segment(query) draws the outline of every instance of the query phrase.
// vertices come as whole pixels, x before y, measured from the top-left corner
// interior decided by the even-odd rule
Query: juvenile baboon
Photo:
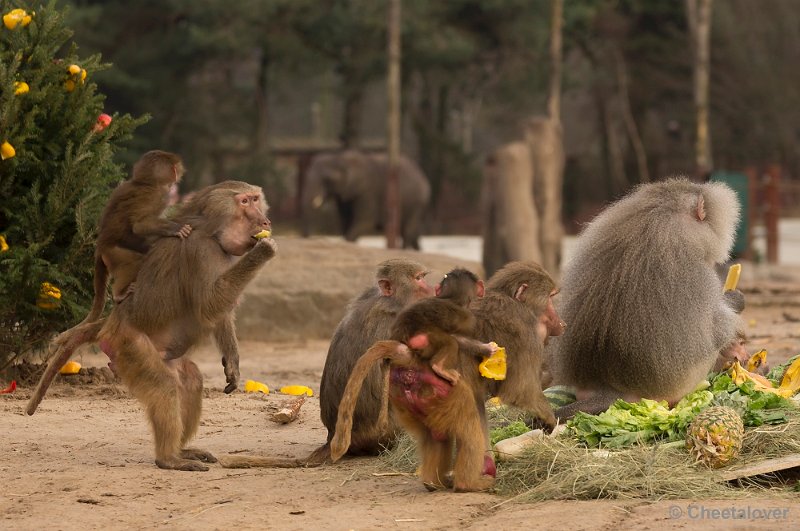
[[[435,373],[453,385],[458,381],[459,374],[456,369],[459,344],[454,335],[473,336],[476,323],[475,317],[469,309],[470,302],[484,295],[484,283],[474,273],[462,268],[456,268],[448,273],[435,288],[436,296],[420,300],[410,305],[398,315],[392,327],[390,338],[410,346],[414,354],[420,361],[427,362]],[[424,341],[416,341],[420,334],[424,334]]]
[[[722,352],[739,346],[737,336],[741,324],[735,310],[740,310],[743,299],[740,292],[732,291],[724,293],[713,265],[725,261],[732,246],[739,215],[739,206],[735,193],[724,183],[697,184],[682,177],[640,186],[627,196],[605,209],[580,235],[574,255],[564,270],[560,313],[570,324],[570,330],[556,343],[552,361],[556,382],[576,387],[578,401],[555,412],[562,419],[571,417],[577,411],[596,413],[606,410],[618,397],[632,402],[644,398],[675,402],[693,389],[710,371]]]
[[[96,340],[108,355],[115,371],[132,393],[144,406],[154,433],[156,464],[161,468],[185,470],[208,470],[199,461],[216,461],[212,455],[204,451],[184,448],[199,424],[202,396],[202,377],[196,365],[183,354],[212,331],[222,350],[237,348],[233,324],[233,311],[245,288],[259,270],[276,252],[275,242],[269,238],[257,240],[252,236],[272,225],[266,216],[267,208],[261,188],[241,182],[228,181],[202,189],[189,203],[183,204],[175,218],[178,223],[191,225],[193,230],[187,239],[163,238],[156,241],[142,263],[135,290],[115,307],[107,318],[79,325],[61,335],[57,349],[28,404],[27,413],[33,414],[55,374],[79,344]]]
[[[425,360],[414,354],[406,345],[395,340],[378,341],[356,363],[346,387],[338,412],[338,420],[334,436],[330,443],[331,459],[335,462],[348,450],[353,419],[353,411],[362,383],[377,362],[388,360],[390,369],[389,397],[394,415],[400,423],[415,439],[421,460],[420,477],[428,490],[452,486],[457,491],[477,491],[487,489],[494,485],[495,467],[487,449],[482,403],[485,397],[478,373],[479,357],[490,355],[495,349],[487,344],[473,346],[470,350],[483,356],[459,353],[458,348],[448,362],[454,365],[462,376],[453,384],[437,375],[430,363],[432,359]],[[432,323],[427,323],[425,328],[432,330],[439,328]],[[455,464],[452,459],[455,444]],[[451,464],[453,474],[450,480]]]
[[[157,237],[172,236],[184,239],[191,233],[191,225],[178,223],[161,216],[168,205],[170,187],[180,181],[185,169],[181,159],[177,154],[156,150],[145,153],[134,165],[131,178],[118,185],[109,198],[100,219],[96,243],[94,273],[94,297],[91,310],[83,322],[92,322],[101,316],[105,303],[107,282],[110,275],[113,279],[113,299],[118,303],[125,297],[136,277],[144,256]]]

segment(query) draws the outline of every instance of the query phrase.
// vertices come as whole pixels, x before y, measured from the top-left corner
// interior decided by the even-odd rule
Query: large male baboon
[[[727,185],[720,183],[697,184],[682,177],[643,185],[602,212],[580,235],[573,258],[568,263],[563,274],[560,313],[570,324],[570,330],[556,342],[551,360],[556,382],[577,387],[578,401],[558,410],[556,415],[565,420],[579,410],[596,413],[606,410],[617,398],[633,401],[645,398],[675,402],[691,390],[707,375],[724,350],[739,348],[740,320],[736,312],[743,308],[743,299],[738,291],[723,293],[723,286],[713,266],[726,260],[732,246],[739,215],[739,205],[735,194]]]
[[[33,414],[58,369],[80,344],[97,340],[110,359],[112,367],[132,393],[144,406],[154,433],[156,464],[161,468],[185,470],[208,470],[199,461],[216,461],[210,453],[185,447],[199,425],[202,396],[202,377],[196,365],[183,354],[212,332],[226,359],[239,359],[232,314],[238,299],[259,270],[276,252],[275,242],[269,238],[257,240],[252,236],[272,226],[266,216],[267,208],[261,188],[241,182],[228,181],[202,189],[175,216],[176,223],[192,225],[193,229],[187,239],[163,238],[155,242],[143,262],[137,278],[137,288],[116,306],[106,319],[81,324],[59,336],[58,348],[28,404],[27,413]]]

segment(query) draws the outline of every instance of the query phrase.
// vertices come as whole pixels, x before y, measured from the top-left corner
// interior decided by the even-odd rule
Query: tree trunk
[[[694,98],[696,117],[695,171],[698,177],[705,177],[712,169],[712,159],[711,142],[709,126],[709,83],[710,61],[710,32],[712,0],[686,0],[688,24],[689,24],[693,54],[694,86]]]
[[[398,168],[400,152],[401,116],[401,75],[400,71],[401,51],[400,33],[401,25],[401,0],[390,0],[387,19],[388,31],[387,53],[388,57],[387,88],[387,100],[388,104],[387,119],[388,165],[386,208],[387,212],[386,234],[387,248],[399,248],[400,210]]]
[[[256,114],[254,127],[253,146],[255,152],[261,154],[268,152],[268,94],[267,89],[268,81],[269,57],[266,50],[261,50],[261,55],[257,74],[255,98]]]
[[[632,112],[628,90],[628,80],[627,69],[624,57],[618,48],[614,46],[613,53],[617,76],[617,80],[622,117],[636,157],[640,183],[650,182],[646,151],[639,132]]]
[[[560,104],[561,82],[562,60],[562,36],[563,14],[563,0],[552,0],[551,28],[550,55],[550,79],[548,103],[548,115],[550,119],[559,124],[560,124]]]

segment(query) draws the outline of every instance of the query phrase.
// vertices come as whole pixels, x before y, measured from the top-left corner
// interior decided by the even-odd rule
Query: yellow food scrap
[[[479,366],[479,371],[482,376],[489,379],[500,380],[504,380],[506,377],[507,364],[506,366],[506,352],[504,347],[498,347],[496,351],[490,356],[484,359]]]
[[[257,239],[269,238],[271,235],[271,231],[265,229],[254,235],[253,237]]]
[[[800,388],[800,356],[785,370],[779,389],[785,393],[783,396],[794,396]]]
[[[60,368],[59,372],[60,374],[69,375],[78,374],[80,370],[81,366],[79,362],[73,361],[69,361],[64,365]]]
[[[750,357],[747,363],[747,370],[750,372],[756,372],[758,368],[766,365],[767,359],[767,353],[766,349],[762,349]]]
[[[775,387],[773,385],[767,378],[758,374],[750,372],[741,366],[738,361],[735,361],[729,370],[729,373],[733,381],[738,385],[739,385],[749,380],[754,382],[754,387],[757,391],[768,392],[786,397],[787,396],[786,391]]]
[[[313,391],[309,387],[301,385],[291,385],[280,388],[280,392],[284,394],[295,395],[300,395],[313,396]]]
[[[724,290],[725,292],[733,290],[737,287],[741,271],[741,264],[734,264],[730,266],[724,286]]]
[[[247,392],[260,392],[265,394],[269,394],[269,390],[268,386],[260,382],[251,380],[246,380],[244,386],[244,390]]]

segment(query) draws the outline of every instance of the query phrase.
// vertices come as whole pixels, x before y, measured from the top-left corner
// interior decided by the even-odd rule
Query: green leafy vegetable
[[[505,426],[494,428],[490,431],[490,441],[492,445],[502,440],[506,439],[527,433],[530,429],[523,421],[514,421]]]

